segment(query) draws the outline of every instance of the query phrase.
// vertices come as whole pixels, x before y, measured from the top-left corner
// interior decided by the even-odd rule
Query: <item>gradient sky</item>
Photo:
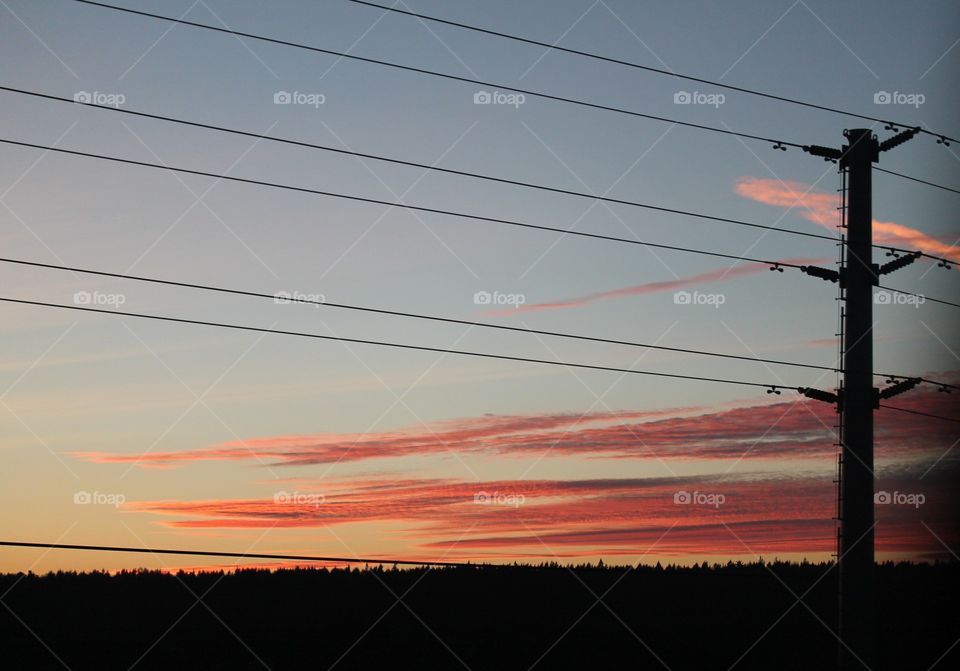
[[[3,539],[428,559],[611,558],[622,561],[828,557],[834,543],[832,410],[789,393],[773,397],[751,388],[412,352],[4,304],[0,308],[0,501]],[[0,240],[3,256],[261,291],[321,295],[333,301],[832,366],[836,358],[836,287],[790,270],[532,231],[5,146],[0,146]],[[816,233],[833,230],[840,182],[836,167],[798,151],[772,151],[768,144],[532,98],[519,106],[473,104],[479,87],[170,24],[62,0],[0,2],[1,84],[70,97],[81,91],[123,95],[125,108]],[[954,2],[872,3],[869,11],[829,2],[635,3],[619,1],[411,2],[397,6],[609,56],[957,133],[960,12]],[[500,185],[2,93],[1,137],[294,185],[760,258],[832,264],[838,252],[832,243]],[[117,1],[125,6],[475,78],[803,143],[839,146],[854,120],[392,15],[349,2]],[[2,296],[71,304],[77,291],[123,295],[125,310],[542,358],[831,389],[836,377],[817,371],[503,333],[116,281],[0,264]],[[956,526],[956,425],[882,411],[877,418],[878,489],[924,495],[924,504],[877,506],[880,557],[947,558],[960,544]],[[957,311],[930,303],[876,306],[876,370],[959,380]],[[874,197],[877,241],[926,249],[959,260],[955,195],[877,173]],[[196,566],[197,560],[2,549],[0,570]],[[958,151],[922,136],[883,156],[881,166],[956,187]],[[955,301],[958,276],[922,261],[888,279],[893,286]],[[896,399],[900,406],[957,416],[957,399],[928,388]],[[522,309],[475,305],[478,291],[522,295]],[[323,105],[274,105],[277,90],[324,95]],[[674,304],[677,290],[723,295],[722,306]],[[724,94],[722,106],[674,104],[679,91]],[[879,91],[924,95],[922,106],[874,104]],[[677,491],[724,495],[720,506],[674,504]],[[82,492],[97,493],[92,504],[74,503]]]

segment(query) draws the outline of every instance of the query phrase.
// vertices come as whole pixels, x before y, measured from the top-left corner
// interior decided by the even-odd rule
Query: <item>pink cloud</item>
[[[488,312],[490,316],[507,317],[525,313],[582,307],[601,301],[677,290],[752,275],[768,269],[768,264],[747,263],[678,279],[646,283],[569,298]],[[798,182],[746,177],[739,180],[734,191],[743,197],[772,206],[797,209],[800,215],[808,220],[833,231],[838,221],[837,207],[839,203],[837,195],[813,190],[811,186]],[[875,243],[921,250],[960,262],[960,249],[911,227],[898,223],[873,220]],[[785,259],[780,262],[802,265],[819,265],[830,259]]]
[[[797,209],[800,215],[808,220],[835,231],[838,220],[837,208],[839,204],[837,195],[813,190],[811,186],[797,182],[755,178],[740,179],[735,188],[736,193],[746,198],[772,206]],[[960,249],[911,227],[899,223],[874,220],[874,243],[920,250],[960,262]]]
[[[673,291],[689,287],[697,287],[720,281],[731,280],[769,270],[769,264],[753,263],[745,263],[739,265],[716,269],[695,275],[671,280],[652,282],[616,289],[589,294],[577,297],[544,303],[524,305],[518,307],[488,312],[492,316],[510,316],[525,313],[582,307],[596,302],[626,297]],[[780,262],[802,265],[822,263],[825,259],[785,259]]]
[[[195,450],[138,454],[86,452],[72,453],[77,458],[98,463],[132,463],[144,466],[177,465],[200,461],[245,461],[257,459],[275,465],[298,466],[467,452],[526,457],[545,453],[555,457],[577,456],[594,458],[661,459],[821,458],[832,453],[834,438],[830,429],[837,418],[830,406],[798,397],[773,403],[716,408],[705,407],[644,411],[476,417],[445,421],[406,429],[360,434],[321,433],[310,435],[281,435],[234,441]],[[877,450],[914,455],[944,448],[943,441],[952,436],[950,423],[882,410],[877,415]],[[956,417],[960,398],[923,387],[897,399],[897,406]],[[942,373],[938,376],[951,380],[957,376]]]
[[[415,551],[443,549],[458,559],[536,556],[638,555],[656,543],[655,556],[776,554],[789,552],[824,553],[833,550],[835,490],[831,475],[804,473],[789,475],[755,473],[743,476],[698,476],[564,480],[511,480],[468,482],[446,479],[406,480],[398,483],[374,479],[343,482],[320,505],[262,499],[184,501],[146,501],[124,505],[127,510],[162,516],[164,526],[181,529],[321,528],[347,524],[399,523],[407,527],[398,537],[414,545]],[[934,555],[947,552],[923,524],[945,529],[947,543],[955,543],[952,521],[953,484],[957,462],[948,462],[923,480],[917,477],[924,469],[916,465],[879,474],[878,489],[924,494],[923,508],[897,505],[878,506],[878,551]],[[677,504],[676,492],[693,492],[724,496],[719,505]],[[477,504],[481,492],[494,504]]]

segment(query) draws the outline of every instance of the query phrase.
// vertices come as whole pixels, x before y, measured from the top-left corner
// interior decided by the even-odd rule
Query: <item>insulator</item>
[[[801,266],[801,271],[811,276],[835,283],[839,281],[840,275],[837,271],[816,266]]]
[[[842,152],[839,150],[834,148],[816,145],[808,145],[803,147],[803,150],[815,156],[820,156],[825,158],[828,160],[835,160],[842,157]]]
[[[879,148],[881,152],[889,150],[913,138],[921,130],[918,128],[913,128],[904,131],[880,143]]]
[[[813,388],[808,388],[800,387],[797,391],[806,397],[828,403],[837,403],[839,398],[837,394]]]
[[[912,263],[921,255],[921,252],[914,252],[897,258],[885,264],[879,268],[879,274],[886,274],[895,271]]]
[[[880,391],[878,396],[882,399],[887,399],[910,390],[917,386],[921,382],[920,378],[910,378],[897,383]]]

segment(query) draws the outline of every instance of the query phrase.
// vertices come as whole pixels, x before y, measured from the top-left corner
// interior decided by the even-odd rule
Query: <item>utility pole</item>
[[[879,157],[878,142],[870,129],[857,129],[845,132],[849,144],[844,149],[840,167],[848,172],[846,272],[845,284],[846,314],[844,347],[842,433],[840,492],[839,599],[840,616],[841,668],[855,668],[852,662],[858,659],[867,668],[873,668],[875,619],[874,570],[874,435],[873,414],[876,392],[873,386],[873,288],[878,282],[878,267],[872,263],[872,167]]]
[[[840,169],[847,172],[846,248],[845,265],[840,272],[817,267],[802,267],[804,273],[840,284],[845,302],[843,333],[843,388],[834,393],[802,388],[798,391],[809,397],[835,404],[841,416],[842,432],[838,506],[839,532],[838,560],[839,580],[839,667],[843,669],[873,669],[875,658],[875,632],[874,435],[873,412],[880,400],[912,388],[919,381],[907,379],[879,391],[873,385],[873,289],[880,275],[897,270],[918,258],[911,253],[881,266],[872,262],[872,170],[880,154],[912,138],[919,129],[909,129],[879,143],[871,129],[854,129],[843,132],[848,142],[841,150],[816,146],[803,147],[806,152],[840,163]]]

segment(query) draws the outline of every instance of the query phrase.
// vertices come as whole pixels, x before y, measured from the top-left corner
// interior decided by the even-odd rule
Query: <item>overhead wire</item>
[[[348,0],[354,3],[431,22],[450,26],[541,47],[555,51],[576,55],[693,82],[705,84],[732,91],[751,95],[863,120],[886,124],[895,127],[912,127],[912,124],[906,124],[821,104],[813,103],[795,98],[770,93],[695,76],[675,72],[668,69],[654,67],[586,51],[566,47],[517,35],[450,20],[394,6],[388,6],[364,0]],[[947,141],[960,142],[960,140],[932,131],[920,128],[920,132]]]
[[[438,208],[406,204],[402,202],[348,194],[205,171],[76,150],[1,138],[0,143],[58,153],[174,172],[292,191],[429,213],[570,235],[672,250],[729,259],[800,269],[802,264],[785,261],[775,261],[658,243],[649,243],[645,241],[547,226]],[[743,221],[702,214],[683,213],[704,219],[764,229],[773,232],[786,230]],[[827,239],[835,242],[834,238],[796,231],[789,231],[796,235]],[[652,208],[667,211],[663,208]]]
[[[566,195],[615,204],[654,210],[667,213],[764,228],[770,230],[835,241],[835,237],[824,235],[816,235],[805,232],[764,226],[729,218],[711,216],[696,212],[636,201],[609,197],[568,189],[462,170],[441,167],[424,163],[356,151],[324,145],[235,129],[219,125],[208,124],[167,116],[88,102],[78,101],[70,98],[10,87],[0,85],[0,90],[54,101],[80,105],[96,109],[152,119],[263,140],[379,161],[432,171]]]
[[[7,297],[0,297],[0,302],[128,317],[165,322],[187,324],[261,333],[282,335],[354,344],[358,344],[498,360],[539,364],[629,374],[765,388],[776,394],[778,389],[797,389],[783,384],[771,384],[733,379],[642,370],[509,355],[367,339],[345,337],[314,333],[252,326],[126,311],[81,306]]]
[[[503,89],[539,98],[600,110],[682,126],[725,135],[766,142],[776,146],[787,146],[802,149],[803,145],[799,143],[680,120],[663,116],[644,113],[634,110],[536,91],[437,71],[349,53],[246,32],[232,30],[227,28],[90,0],[74,0],[80,3],[153,19],[184,25],[284,46],[302,49],[366,63],[497,89]]]
[[[642,202],[614,198],[557,187],[458,169],[446,168],[425,163],[353,150],[261,133],[125,108],[101,104],[35,91],[0,85],[0,91],[86,107],[138,117],[151,119],[272,142],[422,169],[428,171],[459,176],[583,198],[665,212],[671,214],[703,218],[703,214],[677,208],[670,208]],[[913,250],[882,244],[873,244],[874,248],[900,253],[918,253],[949,268],[955,261],[920,250]],[[801,231],[771,227],[770,230],[833,241],[838,239],[827,235],[817,235]],[[952,189],[890,171],[874,167],[877,170],[948,190]],[[661,244],[660,248],[701,253],[697,250]],[[746,225],[754,223],[726,218],[719,218],[727,223]],[[741,257],[730,255],[720,255],[724,258],[742,259]],[[647,247],[658,246],[653,243],[644,242]]]
[[[468,320],[358,305],[306,298],[292,298],[281,292],[274,293],[260,292],[203,284],[117,273],[63,265],[9,258],[0,258],[0,263],[4,263],[126,280],[250,297],[269,299],[275,302],[310,305],[453,324],[474,327],[625,346],[754,362],[836,372],[838,368],[806,363],[747,356],[616,339],[590,336]]]
[[[874,171],[884,173],[908,180],[926,185],[950,192],[960,194],[960,190],[915,177],[876,166],[872,166]]]
[[[121,553],[130,553],[164,555],[199,556],[245,559],[294,561],[299,562],[358,563],[378,565],[385,564],[420,566],[465,567],[480,567],[489,565],[467,562],[416,560],[392,558],[367,558],[285,554],[217,551],[207,550],[189,550],[158,548],[91,545],[14,541],[0,540],[0,546],[23,548],[56,549]]]
[[[960,304],[953,302],[928,296],[924,294],[915,293],[882,285],[876,285],[879,289],[913,297],[922,300],[923,302],[928,301],[953,307],[960,307]]]
[[[309,305],[437,322],[480,328],[600,343],[751,362],[811,369],[832,372],[843,372],[840,368],[808,363],[741,355],[608,338],[461,319],[418,313],[329,301],[325,297],[321,300],[307,297],[291,297],[284,292],[268,293],[204,284],[111,272],[86,268],[18,259],[0,257],[0,263],[3,263],[161,285],[201,290],[225,294],[269,299],[275,302]],[[923,382],[940,387],[960,390],[960,386],[925,378],[918,378]],[[913,379],[914,376],[875,372],[874,376],[892,379]]]
[[[892,410],[919,416],[951,422],[960,422],[960,419],[956,418],[952,418],[932,413],[931,413],[893,406],[880,403],[879,407],[883,409]]]

